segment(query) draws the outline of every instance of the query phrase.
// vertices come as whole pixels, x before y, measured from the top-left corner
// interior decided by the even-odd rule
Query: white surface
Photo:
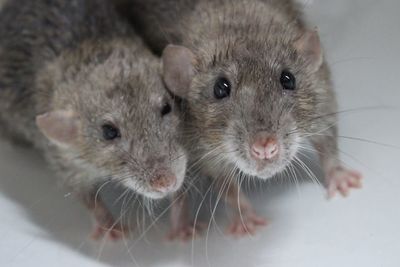
[[[353,193],[349,199],[336,199],[330,202],[324,200],[324,192],[315,185],[304,183],[297,187],[288,183],[270,183],[264,186],[265,190],[254,197],[259,211],[270,219],[270,225],[255,237],[241,240],[234,240],[223,235],[213,227],[207,237],[188,244],[167,244],[162,241],[162,231],[149,231],[145,238],[135,243],[134,239],[118,244],[97,244],[86,240],[91,226],[89,215],[79,204],[67,197],[56,185],[56,179],[44,168],[45,164],[32,152],[14,148],[6,144],[0,143],[0,266],[200,266],[227,266],[320,267],[356,266],[371,267],[400,267],[400,188],[399,169],[400,149],[341,138],[342,159],[348,164],[362,171],[366,177],[364,190]],[[306,8],[312,22],[319,27],[332,67],[340,102],[341,110],[372,106],[380,108],[341,114],[341,134],[400,146],[399,108],[385,108],[385,106],[399,107],[400,95],[399,81],[400,77],[400,18],[398,14],[400,2],[395,0],[378,1],[372,0],[316,0]],[[218,225],[223,229],[225,221],[217,219]],[[218,212],[217,217],[224,217],[225,212]],[[131,256],[127,251],[127,246],[131,247]]]

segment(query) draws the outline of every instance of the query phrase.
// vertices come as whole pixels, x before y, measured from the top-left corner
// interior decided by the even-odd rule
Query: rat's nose
[[[176,176],[172,174],[168,173],[160,173],[155,175],[151,178],[149,182],[152,189],[159,192],[164,193],[166,193],[170,191],[176,186],[177,180]]]
[[[276,138],[268,136],[259,136],[253,144],[251,148],[251,155],[257,159],[264,160],[270,160],[274,158],[278,155],[279,151],[279,147]]]

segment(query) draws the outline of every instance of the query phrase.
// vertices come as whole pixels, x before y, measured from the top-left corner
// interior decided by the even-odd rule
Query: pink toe
[[[349,171],[352,176],[359,180],[363,179],[362,178],[362,174],[360,172],[354,171]]]
[[[361,181],[357,179],[353,179],[348,183],[354,188],[361,188],[362,186]]]
[[[257,218],[254,218],[254,223],[259,226],[266,226],[267,224],[267,220],[263,218],[259,217],[255,217]]]
[[[337,190],[337,188],[335,184],[331,183],[329,186],[328,191],[328,198],[331,199],[335,197]]]
[[[97,228],[92,232],[91,237],[91,239],[96,240],[100,239],[103,234],[102,233],[101,229],[99,227],[95,227]]]
[[[343,197],[347,197],[349,195],[349,191],[347,183],[341,183],[339,186],[339,191],[342,195]]]
[[[109,233],[109,239],[113,241],[116,241],[122,238],[122,234],[119,232],[115,230],[111,230]]]

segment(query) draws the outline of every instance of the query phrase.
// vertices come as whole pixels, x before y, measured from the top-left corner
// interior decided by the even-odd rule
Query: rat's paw
[[[112,241],[118,241],[129,236],[130,232],[127,227],[123,227],[119,224],[115,225],[105,226],[98,224],[94,227],[93,233],[92,231],[91,237],[92,239],[97,241],[104,237]]]
[[[342,167],[338,167],[330,171],[327,178],[328,198],[333,198],[338,191],[342,196],[346,197],[348,196],[352,188],[362,188],[362,176],[358,171],[348,170]]]
[[[228,229],[228,234],[230,234],[237,237],[241,237],[247,235],[254,235],[257,229],[262,226],[266,226],[267,224],[267,220],[259,216],[253,212],[247,214],[243,214],[242,216],[238,215]]]
[[[205,227],[205,224],[201,223],[196,223],[196,225],[193,224],[195,223],[186,223],[188,224],[183,224],[178,227],[172,229],[168,235],[167,236],[167,240],[169,241],[180,240],[184,242],[186,242],[193,239],[194,238],[198,237]]]
[[[101,238],[105,237],[112,241],[117,241],[130,235],[130,228],[119,221],[116,221],[112,215],[109,211],[101,201],[97,201],[95,206],[92,211],[96,222],[94,229],[90,237],[94,240],[98,240]]]

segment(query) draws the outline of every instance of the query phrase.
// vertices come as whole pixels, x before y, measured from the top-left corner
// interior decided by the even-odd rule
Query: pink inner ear
[[[66,111],[62,110],[60,111],[55,111],[43,114],[36,117],[36,123],[41,132],[50,140],[57,144],[62,145],[73,145],[78,137],[79,131],[79,120],[75,113],[71,111]]]
[[[298,52],[305,57],[305,58],[310,64],[313,71],[317,71],[321,66],[323,62],[323,56],[322,49],[319,36],[317,31],[315,30],[311,30],[313,31],[306,31],[301,38],[296,41],[294,45]]]
[[[170,90],[175,94],[179,96],[184,98],[188,91],[192,81],[195,71],[194,67],[195,57],[193,53],[186,47],[173,45],[168,45],[164,50],[162,55],[163,67],[163,72],[164,80],[169,90]]]

